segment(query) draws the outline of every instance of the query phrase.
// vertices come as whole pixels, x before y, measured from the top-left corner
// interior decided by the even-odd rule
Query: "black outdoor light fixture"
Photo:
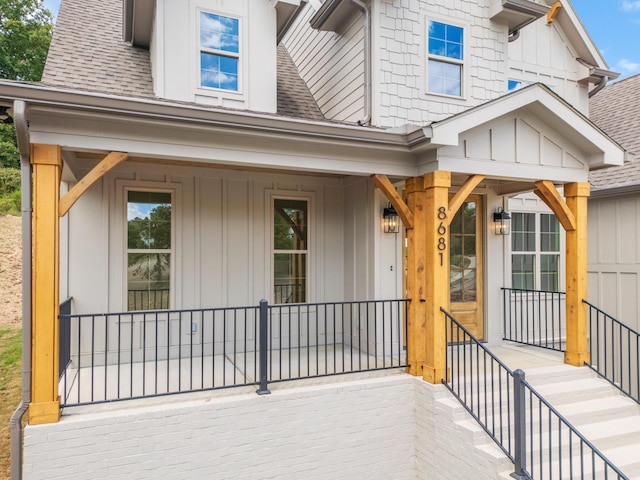
[[[399,226],[398,215],[396,211],[390,203],[387,207],[383,209],[383,217],[384,233],[399,233]]]
[[[0,106],[0,123],[7,124],[12,124],[13,120],[11,116],[9,115],[8,111],[9,107],[5,106]]]
[[[502,207],[499,207],[495,213],[494,211],[493,217],[495,233],[497,235],[510,235],[510,220],[511,218],[508,212],[504,211]]]

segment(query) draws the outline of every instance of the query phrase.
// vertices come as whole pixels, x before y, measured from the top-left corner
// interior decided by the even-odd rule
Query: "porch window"
[[[549,291],[558,291],[559,283],[560,233],[559,222],[553,214],[537,213],[512,213],[512,287],[530,290],[537,289]]]
[[[427,74],[427,91],[431,93],[462,97],[462,82],[464,55],[464,28],[435,21],[428,21],[428,45]]]
[[[170,305],[170,278],[172,255],[172,203],[171,192],[136,191],[127,191],[127,307],[128,311],[141,310],[168,309]]]
[[[307,301],[307,277],[308,247],[308,201],[296,199],[274,199],[273,210],[273,282],[274,290],[273,294],[274,302],[278,304],[287,303],[301,303]]]
[[[237,92],[239,88],[239,57],[240,51],[239,38],[239,19],[206,12],[200,12],[200,86]]]

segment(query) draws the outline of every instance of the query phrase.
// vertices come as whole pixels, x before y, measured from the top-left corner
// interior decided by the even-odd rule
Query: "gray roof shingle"
[[[41,83],[49,86],[131,97],[154,98],[149,50],[133,47],[122,39],[123,17],[122,12],[123,0],[62,0]],[[278,114],[311,120],[325,120],[313,98],[284,47],[280,46],[278,50],[277,106]]]
[[[609,85],[595,95],[590,100],[590,119],[629,152],[636,156],[631,162],[621,166],[607,168],[591,172],[590,181],[594,191],[640,186],[640,73]]]
[[[122,40],[122,0],[62,0],[42,80],[43,84],[52,86],[118,95],[138,97],[153,97],[150,57],[148,51],[131,46]]]

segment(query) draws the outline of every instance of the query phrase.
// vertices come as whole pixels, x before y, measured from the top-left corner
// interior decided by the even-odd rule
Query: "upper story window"
[[[525,87],[530,84],[525,82],[509,79],[508,82],[508,92],[511,92]]]
[[[206,12],[200,12],[200,86],[237,92],[239,88],[239,55],[240,51],[239,38],[239,19]]]
[[[428,21],[428,70],[427,91],[431,93],[462,97],[462,86],[464,55],[464,28],[435,21]]]

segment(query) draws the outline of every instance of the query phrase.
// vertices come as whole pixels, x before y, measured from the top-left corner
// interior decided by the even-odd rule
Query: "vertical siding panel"
[[[226,261],[226,280],[227,290],[226,295],[227,305],[245,305],[254,303],[252,293],[248,287],[247,279],[251,278],[250,248],[251,232],[250,224],[249,185],[246,180],[230,180],[226,181],[225,201],[223,206],[225,217],[225,225],[224,234],[226,247],[224,253]]]
[[[224,256],[223,245],[223,230],[222,199],[223,187],[221,179],[201,178],[199,182],[200,186],[200,195],[197,201],[199,205],[199,224],[200,238],[198,242],[200,246],[199,256],[201,264],[200,268],[199,285],[201,303],[197,306],[208,307],[220,306],[224,304],[223,287],[223,260]]]

